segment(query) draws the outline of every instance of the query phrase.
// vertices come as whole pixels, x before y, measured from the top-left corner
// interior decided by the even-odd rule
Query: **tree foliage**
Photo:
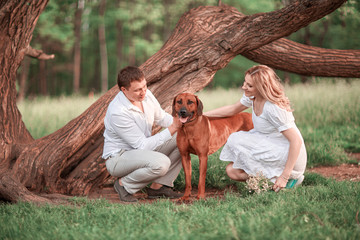
[[[147,1],[143,0],[131,1],[119,0],[115,1],[107,1],[105,17],[106,39],[108,58],[108,82],[110,87],[116,84],[116,75],[118,70],[127,65],[140,65],[159,50],[168,38],[182,14],[192,8],[202,5],[216,5],[218,1],[212,0],[203,1],[183,0],[157,0]],[[48,93],[52,95],[69,94],[73,93],[72,84],[73,78],[71,65],[73,61],[74,33],[74,19],[75,5],[74,1],[51,0],[40,17],[34,33],[32,44],[35,48],[42,49],[46,52],[55,54],[56,58],[46,63],[45,75],[48,82]],[[360,24],[359,5],[358,1],[351,0],[331,14],[315,22],[293,34],[288,38],[297,42],[325,48],[338,49],[360,49],[360,37],[357,30]],[[100,92],[100,53],[97,30],[100,22],[98,11],[99,0],[85,1],[82,19],[82,38],[81,45],[82,51],[80,91],[85,94],[91,91]],[[242,80],[242,73],[248,68],[256,63],[239,55],[230,63],[228,67],[216,74],[214,80],[208,87],[236,87],[240,85]],[[292,1],[268,0],[230,0],[221,2],[235,7],[244,14],[254,14],[260,12],[269,12],[283,7],[285,2],[289,3]],[[28,79],[30,83],[27,95],[40,94],[39,86],[37,80],[40,74],[38,61],[32,60]],[[293,75],[292,81],[298,81],[299,78]],[[304,38],[307,33],[310,42]]]

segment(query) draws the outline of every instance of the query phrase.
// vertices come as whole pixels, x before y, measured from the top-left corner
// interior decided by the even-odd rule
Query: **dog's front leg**
[[[191,176],[192,172],[191,163],[190,153],[188,153],[183,155],[182,156],[182,163],[185,176],[185,191],[184,196],[180,199],[185,201],[189,200],[189,196],[191,195],[192,186],[191,185]]]
[[[207,166],[208,156],[205,154],[199,156],[199,168],[200,174],[199,179],[198,190],[197,199],[205,199],[205,184],[206,178]]]

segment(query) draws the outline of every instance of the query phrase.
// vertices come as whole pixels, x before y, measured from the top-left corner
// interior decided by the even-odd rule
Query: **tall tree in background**
[[[346,0],[300,0],[276,11],[245,16],[230,6],[211,6],[194,8],[182,16],[169,39],[158,52],[141,65],[147,79],[150,88],[164,108],[170,112],[172,97],[185,90],[191,92],[199,91],[210,82],[217,71],[225,67],[236,55],[240,54],[276,68],[308,75],[356,77],[360,77],[360,50],[334,50],[317,48],[298,44],[282,38],[329,14],[342,5]],[[0,198],[12,202],[21,200],[30,201],[51,201],[34,193],[48,192],[64,193],[74,195],[85,195],[109,179],[104,162],[101,158],[103,142],[103,120],[106,111],[106,107],[118,91],[116,85],[112,88],[82,114],[57,131],[40,139],[34,140],[26,129],[16,106],[16,71],[24,56],[28,51],[33,29],[41,12],[47,4],[47,0],[32,1],[24,0],[12,0],[0,3],[0,76],[0,183]]]
[[[169,27],[171,27],[169,23],[170,23],[171,16],[170,7],[173,3],[173,0],[163,0],[164,10],[165,10],[164,15],[164,22],[165,24],[163,26],[163,34],[162,34],[164,42],[169,38],[172,29]]]
[[[32,58],[28,58],[30,67],[28,74],[28,78],[23,81],[26,85],[26,95],[32,95],[32,96],[40,94],[40,76],[45,76],[44,81],[46,85],[46,93],[50,95],[68,94],[73,92],[74,67],[75,23],[75,12],[77,9],[77,1],[69,0],[52,0],[46,5],[46,9],[40,16],[33,33],[33,38],[31,42],[36,48],[40,48],[47,52],[55,53],[56,57],[54,60],[46,61],[43,74],[39,73],[40,63],[36,58],[37,54],[34,54]],[[23,88],[22,85],[19,85],[19,95]],[[21,73],[24,69],[26,75],[26,68],[22,67],[19,72]]]
[[[19,102],[25,99],[26,92],[27,86],[27,81],[30,64],[30,61],[29,57],[24,57],[24,58],[21,64],[21,73],[19,79],[19,89],[17,99],[18,103]]]
[[[104,17],[106,9],[106,0],[100,0],[99,6],[99,10],[100,22],[98,27],[99,39],[100,56],[101,70],[101,92],[103,93],[107,91],[108,89],[108,57],[107,52],[106,41]]]
[[[74,46],[74,62],[73,67],[74,65],[73,76],[73,89],[74,93],[79,93],[80,87],[80,83],[81,63],[81,31],[82,17],[82,13],[84,8],[84,4],[85,4],[84,0],[78,0],[76,4],[76,8],[74,20],[74,33],[75,37]]]
[[[123,54],[123,44],[124,44],[122,32],[123,32],[123,24],[121,19],[117,18],[116,21],[116,50],[117,62],[116,67],[117,69],[121,69],[122,58],[123,59],[124,59]],[[121,9],[121,1],[123,0],[117,0],[116,3],[117,8],[120,9]]]

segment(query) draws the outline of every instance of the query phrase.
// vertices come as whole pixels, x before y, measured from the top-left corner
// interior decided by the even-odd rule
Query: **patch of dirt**
[[[333,178],[339,181],[349,181],[360,182],[360,153],[353,153],[349,156],[358,162],[358,164],[344,164],[337,166],[324,166],[307,169],[308,172],[312,172],[320,174],[328,178]],[[133,203],[125,203],[120,201],[118,195],[113,188],[113,184],[109,182],[104,188],[97,189],[87,196],[90,199],[105,199],[112,203],[127,204],[135,204]],[[206,198],[214,198],[219,200],[223,199],[226,192],[237,192],[234,186],[229,186],[225,189],[206,189]],[[46,194],[46,197],[50,199],[59,204],[66,204],[67,200],[72,196],[67,196],[56,194]],[[139,203],[151,203],[159,200],[155,199],[147,199],[147,195],[143,192],[135,193],[135,197],[139,199]],[[178,204],[184,204],[182,203],[190,204],[195,201],[197,201],[196,197],[197,191],[194,187],[189,201],[182,202],[178,199],[169,200]]]
[[[357,160],[358,164],[342,164],[338,166],[324,166],[312,168],[307,170],[307,171],[317,173],[323,175],[324,177],[333,178],[340,181],[348,180],[351,181],[356,181],[356,182],[360,181],[360,153],[350,153],[349,156],[354,159]]]
[[[333,178],[339,181],[347,181],[360,182],[360,153],[352,153],[348,155],[353,159],[357,161],[357,164],[342,164],[338,166],[324,166],[307,169],[307,172],[312,172],[320,174],[328,178]],[[115,191],[113,187],[113,181],[108,181],[105,186],[105,187],[97,189],[93,191],[88,195],[88,199],[105,199],[112,203],[129,204],[135,204],[133,203],[125,203],[120,201],[118,195]],[[223,199],[226,192],[237,192],[236,186],[229,186],[224,189],[206,189],[206,198],[214,198],[219,200]],[[74,196],[69,196],[55,193],[53,194],[48,194],[44,193],[39,196],[46,198],[54,204],[60,204],[64,205],[71,204],[70,199]],[[178,199],[171,199],[170,201],[174,202],[177,204],[190,204],[195,201],[197,201],[196,197],[197,193],[197,188],[192,189],[192,194],[189,201],[182,202]],[[139,203],[151,203],[159,199],[147,199],[147,195],[143,192],[135,193],[135,197],[139,198]]]
[[[107,200],[111,203],[131,204],[135,204],[133,203],[125,203],[120,201],[118,195],[115,191],[113,187],[114,186],[107,186],[104,188],[93,192],[87,197],[90,199],[101,199],[103,198]],[[233,191],[233,187],[231,186],[225,189],[206,189],[206,198],[212,198],[223,199],[225,194],[225,192],[232,191]],[[138,203],[152,203],[152,202],[160,200],[161,199],[148,199],[146,193],[140,192],[137,193],[133,195],[139,200]],[[170,202],[171,201],[178,204],[187,203],[185,204],[190,204],[195,201],[197,201],[196,197],[197,191],[197,189],[193,189],[192,192],[191,196],[189,201],[183,202],[181,200],[177,199],[170,199]]]
[[[333,178],[339,181],[351,181],[360,182],[360,164],[342,164],[338,166],[324,166],[312,168],[307,170],[308,172],[312,172],[320,174],[328,178]],[[134,203],[124,203],[120,201],[118,195],[115,191],[112,185],[109,185],[104,188],[96,190],[89,195],[89,199],[99,199],[103,198],[107,199],[110,203],[132,204]],[[206,198],[215,198],[220,199],[224,198],[225,192],[236,191],[233,186],[229,186],[228,188],[224,189],[206,189]],[[158,200],[151,199],[147,199],[145,193],[139,192],[134,195],[139,199],[139,203],[151,203]],[[190,200],[185,203],[191,203],[196,200],[197,189],[193,189],[192,194]],[[354,153],[349,156],[355,159],[360,163],[360,153]],[[184,203],[177,199],[171,199],[170,201],[180,204]]]
[[[322,175],[325,177],[334,178],[341,181],[345,180],[354,181],[360,181],[360,165],[356,164],[344,164],[337,166],[317,167],[307,170],[310,172],[314,172]]]

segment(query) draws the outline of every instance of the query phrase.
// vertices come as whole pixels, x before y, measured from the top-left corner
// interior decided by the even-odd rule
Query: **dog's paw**
[[[197,195],[197,200],[205,200],[205,194],[199,194],[201,195]]]
[[[193,201],[188,197],[183,197],[177,200],[177,204],[191,204]]]
[[[190,198],[190,196],[184,196],[180,198],[180,201],[188,201]]]

